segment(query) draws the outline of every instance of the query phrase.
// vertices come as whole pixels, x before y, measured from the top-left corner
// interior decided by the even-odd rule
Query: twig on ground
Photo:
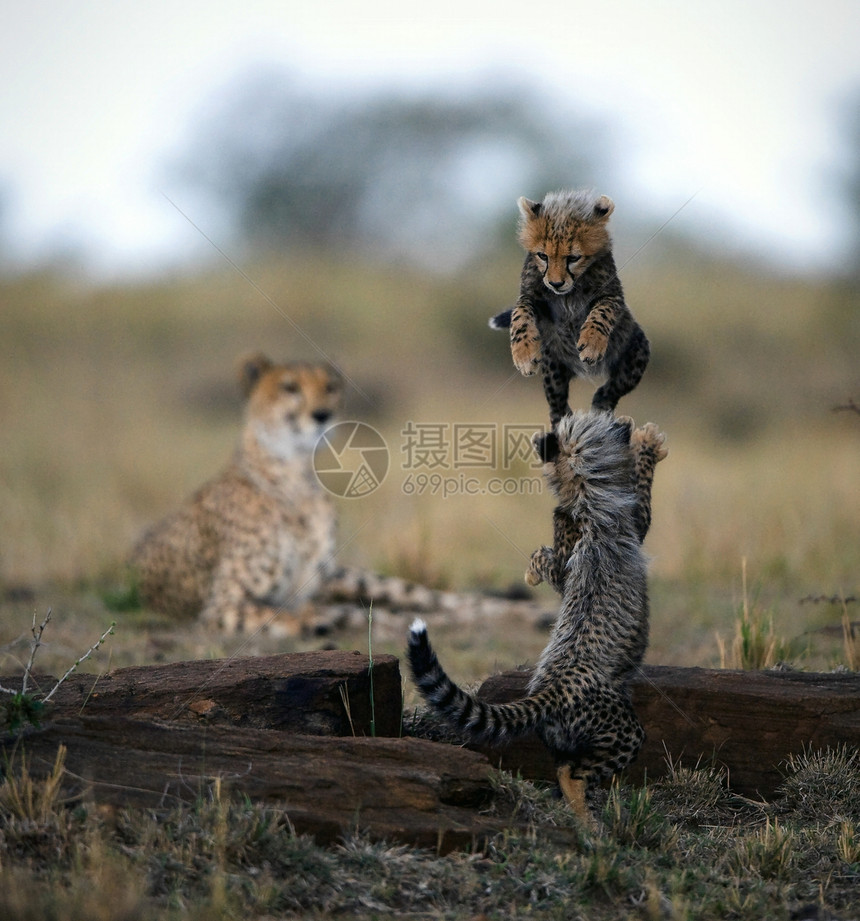
[[[26,695],[32,669],[37,651],[42,644],[42,635],[45,628],[51,619],[52,609],[48,608],[47,612],[43,621],[37,628],[36,623],[36,615],[35,610],[33,616],[33,622],[31,630],[33,637],[30,656],[25,668],[22,680],[22,687],[20,693]]]
[[[101,646],[108,636],[113,635],[116,624],[114,620],[108,628],[100,637],[96,643],[82,656],[77,660],[73,664],[57,682],[51,690],[45,697],[43,702],[47,703],[59,688],[71,674]]]

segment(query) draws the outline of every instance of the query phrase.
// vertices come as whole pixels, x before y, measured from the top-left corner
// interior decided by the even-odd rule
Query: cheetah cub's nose
[[[312,413],[312,417],[317,423],[322,424],[326,422],[332,415],[331,411],[325,410],[317,410]]]

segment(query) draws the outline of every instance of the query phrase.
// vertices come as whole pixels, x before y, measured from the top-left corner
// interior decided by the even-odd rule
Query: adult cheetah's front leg
[[[300,611],[272,605],[257,597],[247,584],[248,573],[240,572],[235,560],[226,559],[213,574],[209,595],[199,616],[200,622],[209,628],[222,632],[240,634],[266,633],[274,637],[298,637],[301,633],[310,613],[305,606]]]

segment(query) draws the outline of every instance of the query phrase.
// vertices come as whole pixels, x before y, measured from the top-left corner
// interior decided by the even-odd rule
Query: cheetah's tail
[[[492,317],[489,321],[490,328],[495,329],[508,329],[511,325],[512,309],[507,309]]]
[[[413,677],[418,688],[427,703],[449,723],[474,741],[492,742],[519,737],[535,728],[542,710],[540,698],[536,696],[505,704],[490,704],[479,700],[462,690],[447,676],[429,642],[426,625],[422,619],[416,619],[411,626],[409,636],[408,655]]]

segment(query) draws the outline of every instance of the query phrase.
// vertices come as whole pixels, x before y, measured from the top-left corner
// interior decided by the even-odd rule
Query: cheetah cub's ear
[[[517,202],[520,211],[522,216],[523,220],[528,221],[538,217],[542,209],[542,203],[530,200],[524,197],[520,197]]]
[[[543,434],[534,436],[533,441],[533,445],[536,452],[544,463],[552,463],[558,458],[560,449],[557,434],[553,431]]]
[[[254,353],[244,356],[239,363],[239,380],[242,393],[245,398],[249,397],[260,378],[266,371],[273,367],[271,360],[262,353]]]
[[[593,211],[595,219],[603,221],[607,220],[613,211],[615,206],[613,201],[606,195],[601,195],[596,202]]]
[[[628,416],[619,416],[615,418],[614,429],[617,434],[620,441],[625,444],[629,444],[635,425],[634,420]]]

